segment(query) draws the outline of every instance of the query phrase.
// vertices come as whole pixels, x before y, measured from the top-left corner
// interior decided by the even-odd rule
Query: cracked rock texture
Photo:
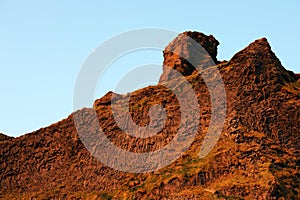
[[[95,101],[93,108],[85,108],[54,124],[13,139],[0,133],[0,199],[215,199],[300,199],[300,76],[284,68],[272,50],[267,40],[263,38],[255,41],[232,57],[229,61],[218,62],[216,56],[219,42],[212,36],[207,36],[198,32],[183,32],[164,49],[164,69],[158,85],[143,88],[126,95],[117,95],[116,101],[119,106],[124,102],[124,98],[130,97],[129,110],[132,120],[141,127],[150,124],[149,109],[154,105],[162,105],[166,111],[165,126],[154,136],[147,138],[137,138],[124,133],[116,123],[112,113],[112,92]],[[181,112],[178,100],[171,90],[161,83],[178,81],[169,68],[178,70],[192,86],[199,102],[200,121],[195,139],[189,149],[173,163],[154,172],[133,174],[117,171],[106,166],[93,157],[86,149],[79,136],[73,120],[76,113],[87,121],[81,125],[90,132],[97,134],[99,127],[93,125],[98,122],[108,139],[115,145],[128,151],[140,153],[158,150],[171,142],[180,127]],[[201,75],[194,68],[199,66],[202,71],[217,67],[223,79],[227,101],[227,115],[221,136],[213,150],[204,158],[200,159],[198,154],[209,125],[211,114],[210,94]],[[201,44],[205,51],[195,52],[190,38]],[[178,53],[195,62],[198,66],[193,66],[186,60],[177,55]],[[97,120],[91,117],[96,110]],[[129,121],[124,121],[125,126]]]

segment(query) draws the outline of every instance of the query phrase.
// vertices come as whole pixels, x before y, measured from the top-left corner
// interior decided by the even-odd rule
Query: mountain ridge
[[[278,198],[299,199],[300,167],[300,131],[300,75],[286,70],[273,52],[267,40],[263,38],[255,41],[237,53],[228,61],[219,62],[216,58],[218,42],[214,37],[195,32],[186,32],[182,34],[195,38],[213,58],[224,81],[227,99],[227,115],[222,134],[215,148],[204,159],[199,159],[198,154],[210,121],[211,113],[210,95],[200,74],[185,60],[170,52],[171,47],[189,56],[187,41],[180,35],[171,42],[164,52],[164,69],[159,83],[172,80],[173,76],[168,68],[179,70],[183,74],[196,92],[200,108],[200,125],[195,139],[188,151],[173,163],[155,172],[134,174],[116,171],[104,165],[91,156],[84,146],[77,133],[72,114],[59,122],[25,135],[12,139],[6,139],[0,143],[0,199],[20,198],[25,199],[113,199],[178,199],[182,198],[199,199],[217,198],[266,199]],[[136,152],[154,151],[164,146],[172,140],[177,131],[180,120],[180,112],[178,101],[168,88],[159,84],[155,86],[149,86],[131,93],[130,110],[133,121],[142,126],[149,124],[149,108],[156,103],[164,106],[168,117],[164,129],[155,136],[144,139],[135,138],[127,135],[115,124],[110,107],[112,91],[95,101],[93,109],[96,111],[98,119],[103,130],[112,143],[129,151]],[[93,108],[84,108],[84,112],[91,112]],[[95,127],[91,126],[88,130],[95,131]],[[204,59],[204,65],[211,60]]]

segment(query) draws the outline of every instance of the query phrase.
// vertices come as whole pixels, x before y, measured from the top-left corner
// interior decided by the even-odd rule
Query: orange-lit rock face
[[[185,32],[181,34],[176,38],[166,47],[164,51],[163,74],[161,75],[160,82],[166,81],[170,80],[174,78],[174,74],[171,72],[170,68],[174,69],[180,72],[184,76],[190,75],[195,71],[195,67],[199,67],[203,68],[208,67],[218,62],[216,58],[217,54],[217,47],[220,43],[212,36],[207,36],[202,33],[196,32],[192,32],[188,31],[190,32]],[[196,50],[196,45],[190,40],[193,40],[199,44],[203,47],[203,51]],[[191,62],[186,61],[188,60],[198,64],[194,67]]]
[[[196,138],[189,150],[176,161],[162,169],[152,173],[133,174],[116,171],[97,161],[85,148],[77,134],[72,115],[65,119],[50,126],[17,138],[10,138],[0,133],[0,199],[164,199],[205,199],[237,197],[248,199],[300,199],[300,84],[296,82],[300,77],[284,68],[272,50],[266,39],[258,39],[236,54],[228,61],[218,63],[216,59],[218,42],[214,37],[195,32],[186,32],[182,34],[190,36],[202,45],[216,63],[224,82],[227,98],[227,119],[220,140],[207,157],[199,160],[198,153],[209,124],[211,111],[209,94],[202,78],[187,61],[169,51],[174,49],[188,57],[193,55],[200,65],[207,66],[206,54],[191,54],[188,42],[179,35],[164,50],[164,64],[181,72],[191,84],[198,98],[201,117]],[[180,125],[180,108],[174,93],[160,85],[143,88],[132,93],[129,107],[133,121],[142,126],[149,123],[149,108],[157,103],[166,107],[167,119],[164,129],[153,137],[142,139],[129,136],[117,127],[111,112],[111,92],[95,102],[94,107],[101,127],[112,143],[129,151],[141,153],[156,150],[168,144],[173,138]],[[160,82],[172,80],[172,75],[165,66]],[[97,130],[92,124],[85,124],[92,132]],[[91,108],[83,111],[90,112]]]

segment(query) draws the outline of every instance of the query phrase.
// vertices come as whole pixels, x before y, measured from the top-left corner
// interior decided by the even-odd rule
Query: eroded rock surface
[[[213,198],[268,199],[300,199],[300,92],[299,75],[286,70],[275,55],[266,39],[258,39],[235,55],[228,61],[218,63],[216,58],[218,41],[214,37],[195,32],[185,32],[183,35],[187,35],[201,44],[212,58],[208,59],[207,54],[190,54],[189,40],[181,40],[182,34],[171,42],[164,52],[164,64],[181,72],[191,84],[197,95],[201,117],[197,135],[189,150],[172,164],[155,172],[136,174],[120,172],[112,169],[99,162],[87,151],[79,137],[73,120],[74,114],[56,124],[16,138],[10,138],[0,135],[0,199],[161,199],[209,199]],[[143,153],[157,150],[168,144],[176,134],[180,124],[180,107],[176,96],[167,88],[161,85],[144,88],[133,92],[129,103],[130,113],[134,122],[145,127],[150,121],[148,114],[151,106],[159,104],[165,108],[167,117],[165,127],[155,136],[148,138],[135,138],[124,133],[115,123],[111,109],[111,93],[96,101],[94,106],[100,126],[110,140],[116,145],[128,151]],[[211,112],[210,97],[203,79],[187,61],[169,51],[176,48],[187,56],[194,56],[204,70],[208,70],[212,59],[217,65],[225,85],[227,100],[227,115],[222,135],[214,149],[204,159],[199,159],[198,154],[209,125]],[[173,80],[168,68],[164,67],[160,83]],[[85,127],[92,132],[100,131],[91,123],[84,123]],[[79,111],[83,117],[94,111],[91,107]],[[122,101],[121,94],[117,100]],[[94,118],[89,122],[96,122]]]

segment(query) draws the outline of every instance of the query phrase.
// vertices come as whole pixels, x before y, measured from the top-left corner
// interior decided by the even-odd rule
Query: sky
[[[83,63],[91,52],[99,45],[109,39],[121,33],[135,29],[151,27],[169,29],[178,32],[193,30],[214,35],[219,41],[218,60],[228,60],[237,52],[245,47],[256,39],[266,37],[271,45],[273,50],[287,69],[300,73],[299,53],[300,39],[300,28],[299,24],[300,16],[300,0],[263,0],[241,1],[235,0],[187,1],[165,0],[139,1],[135,0],[121,1],[67,1],[55,1],[51,0],[37,1],[30,0],[26,1],[0,0],[0,89],[1,93],[0,104],[0,132],[14,137],[45,127],[66,117],[73,112],[73,93],[77,76]],[[121,58],[113,64],[98,84],[95,94],[95,99],[100,97],[115,86],[125,73],[131,70],[133,66],[151,63],[161,64],[163,60],[162,52],[158,50],[146,50],[140,52],[136,52]]]

